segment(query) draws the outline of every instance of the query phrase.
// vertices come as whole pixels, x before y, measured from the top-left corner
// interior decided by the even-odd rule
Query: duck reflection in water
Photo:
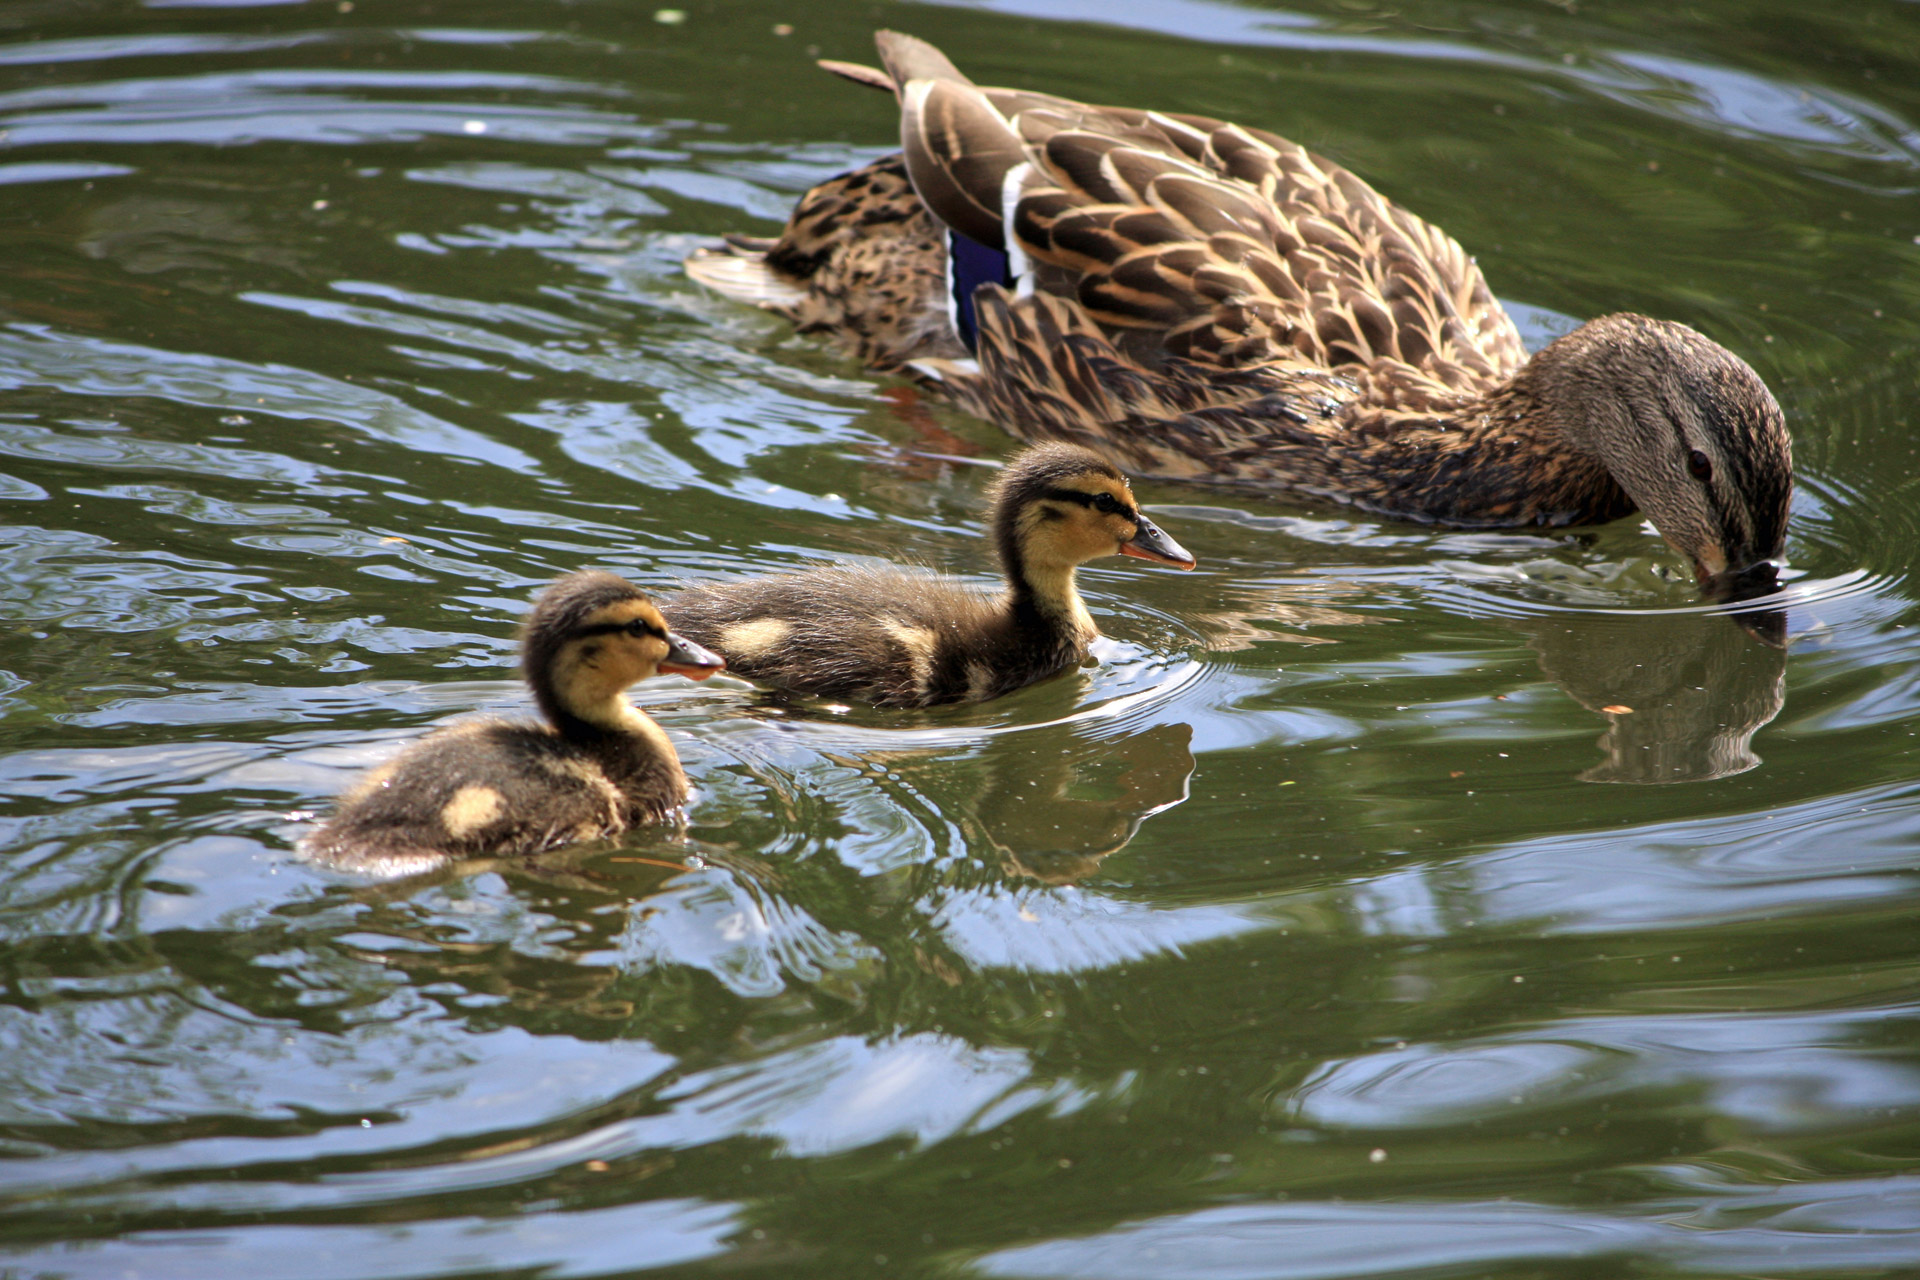
[[[1752,613],[1559,614],[1534,620],[1528,628],[1543,671],[1584,707],[1608,717],[1609,727],[1598,741],[1606,759],[1578,775],[1583,781],[1652,784],[1704,781],[1739,774],[1761,763],[1750,744],[1755,733],[1778,715],[1784,703],[1785,612],[1764,610]]]
[[[1191,726],[1181,723],[1160,725],[1119,738],[1073,737],[1063,742],[1053,733],[1002,735],[987,749],[988,782],[976,803],[961,809],[970,850],[995,850],[1008,874],[1055,886],[1075,883],[1094,873],[1106,858],[1127,846],[1147,818],[1185,801],[1195,762],[1190,750]]]

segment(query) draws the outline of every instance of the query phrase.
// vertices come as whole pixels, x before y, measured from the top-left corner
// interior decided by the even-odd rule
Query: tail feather
[[[904,86],[911,80],[943,80],[971,86],[972,82],[938,49],[929,42],[900,32],[881,30],[875,36],[877,49],[891,79],[896,85]]]
[[[819,59],[817,65],[833,74],[857,84],[885,91],[891,94],[897,94],[898,86],[887,72],[866,65],[827,59]]]
[[[685,268],[691,278],[735,300],[770,310],[785,310],[799,306],[807,297],[807,289],[777,273],[766,261],[764,252],[735,247],[727,250],[701,249],[686,259]]]

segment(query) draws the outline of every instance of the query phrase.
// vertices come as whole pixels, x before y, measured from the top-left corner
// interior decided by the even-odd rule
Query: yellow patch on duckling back
[[[719,647],[725,655],[746,659],[763,657],[781,644],[792,631],[792,625],[785,620],[770,617],[749,620],[725,627],[720,634]]]
[[[891,619],[882,619],[882,624],[887,632],[904,651],[911,665],[914,689],[923,695],[930,689],[937,637],[933,629],[907,624]]]
[[[467,837],[490,825],[500,817],[505,808],[504,799],[500,792],[490,787],[470,783],[458,789],[441,811],[441,822],[449,836],[457,839]]]

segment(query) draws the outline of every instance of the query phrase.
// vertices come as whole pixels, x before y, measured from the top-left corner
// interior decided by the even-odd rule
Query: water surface
[[[0,949],[0,1272],[36,1277],[783,1276],[1174,1277],[1856,1275],[1920,1269],[1920,813],[1913,389],[1920,372],[1920,10],[1895,0],[1855,5],[1229,2],[651,6],[525,0],[43,4],[0,4]],[[373,884],[304,864],[292,844],[352,776],[443,720],[526,708],[511,672],[514,621],[542,581],[591,564],[656,585],[855,555],[915,560],[984,579],[980,494],[1010,439],[688,283],[677,262],[720,230],[768,231],[806,185],[888,149],[892,104],[811,69],[813,56],[865,60],[876,25],[927,35],[981,80],[1243,119],[1314,146],[1461,238],[1536,344],[1592,315],[1631,309],[1692,323],[1751,361],[1787,409],[1799,464],[1785,648],[1698,604],[1673,558],[1639,520],[1562,533],[1463,534],[1203,488],[1140,486],[1155,516],[1202,560],[1191,576],[1105,561],[1085,574],[1103,662],[984,707],[905,715],[769,700],[739,681],[656,681],[637,696],[679,742],[699,793],[689,826],[527,863]]]

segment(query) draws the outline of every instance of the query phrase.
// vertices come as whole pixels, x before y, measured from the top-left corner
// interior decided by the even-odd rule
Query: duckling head
[[[993,526],[1000,557],[1011,581],[1032,581],[1035,575],[1069,574],[1076,565],[1107,555],[1127,555],[1188,570],[1195,566],[1195,558],[1139,511],[1125,476],[1097,454],[1078,446],[1052,443],[1030,447],[1007,464],[994,491]]]
[[[1731,352],[1684,325],[1625,314],[1597,318],[1538,352],[1521,377],[1555,420],[1563,423],[1571,444],[1601,461],[1674,550],[1688,559],[1702,588],[1712,595],[1739,598],[1771,590],[1784,541],[1792,490],[1791,446],[1781,409],[1755,371]]]
[[[634,713],[623,696],[627,686],[658,674],[679,674],[699,681],[725,668],[724,658],[672,632],[646,595],[625,580],[608,572],[587,571],[563,575],[540,595],[526,621],[522,641],[522,670],[545,716],[563,730],[572,720],[610,731],[627,728]]]

